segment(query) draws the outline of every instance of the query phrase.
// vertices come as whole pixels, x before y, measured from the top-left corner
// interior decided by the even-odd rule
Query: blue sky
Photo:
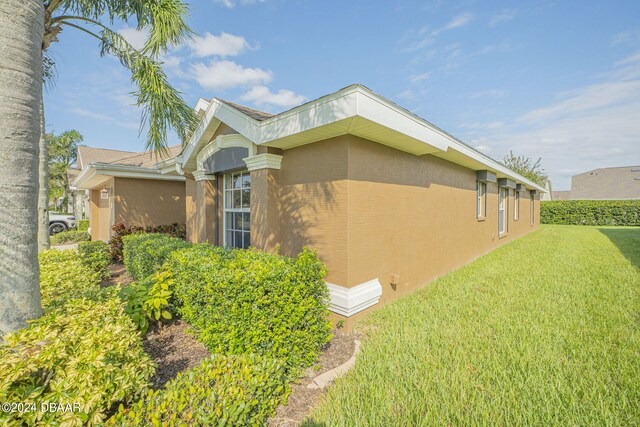
[[[403,106],[496,159],[509,152],[540,158],[556,189],[569,189],[571,175],[598,167],[640,164],[640,1],[539,1],[517,2],[477,1],[391,1],[193,0],[189,24],[197,34],[193,40],[164,54],[165,68],[171,80],[192,106],[199,97],[219,97],[270,112],[281,111],[357,82]],[[97,42],[84,34],[67,27],[52,50],[58,75],[54,86],[46,92],[46,115],[49,131],[79,130],[89,146],[137,151],[144,149],[144,135],[138,136],[140,113],[134,105],[128,72],[113,58],[99,56]],[[145,38],[132,22],[114,24],[134,45]]]

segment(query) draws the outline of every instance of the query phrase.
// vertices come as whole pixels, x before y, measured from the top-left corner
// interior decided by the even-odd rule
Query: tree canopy
[[[69,181],[68,176],[68,169],[76,163],[78,147],[83,141],[83,137],[77,130],[68,130],[58,135],[51,133],[47,133],[45,137],[48,148],[49,157],[48,161],[49,181],[49,196],[54,200],[62,199],[61,206],[68,210]]]
[[[536,183],[544,185],[548,176],[542,166],[542,160],[540,157],[535,161],[528,157],[521,155],[516,155],[510,150],[508,155],[502,158],[500,162],[505,166]]]

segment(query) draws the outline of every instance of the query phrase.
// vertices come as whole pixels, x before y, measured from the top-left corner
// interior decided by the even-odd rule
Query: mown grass
[[[522,425],[573,426],[640,425],[640,228],[597,228],[574,226],[543,226],[540,230],[503,247],[432,283],[427,288],[373,313],[356,326],[368,335],[354,368],[330,388],[326,397],[304,426],[518,426]]]

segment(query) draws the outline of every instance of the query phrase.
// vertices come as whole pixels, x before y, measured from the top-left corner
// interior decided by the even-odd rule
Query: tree
[[[37,230],[38,151],[38,143],[40,132],[40,105],[42,97],[42,61],[41,52],[44,27],[44,5],[38,1],[2,0],[0,4],[0,96],[0,204],[2,208],[0,216],[0,334],[11,332],[25,326],[27,320],[41,316],[36,236]]]
[[[57,135],[48,132],[45,138],[48,151],[48,173],[49,177],[48,186],[50,196],[55,199],[62,198],[63,200],[60,208],[67,212],[70,210],[68,204],[69,200],[70,184],[68,178],[68,169],[73,166],[76,162],[78,146],[83,140],[83,136],[76,130],[69,130]]]
[[[508,155],[502,158],[500,162],[505,166],[536,183],[543,185],[547,179],[547,175],[541,164],[541,158],[538,158],[535,162],[530,158],[521,155],[517,157],[511,150]]]
[[[167,131],[172,127],[185,143],[197,121],[193,111],[182,99],[179,92],[170,85],[158,59],[169,46],[181,43],[192,33],[184,20],[188,7],[180,0],[47,0],[42,3],[37,0],[2,0],[0,6],[0,112],[2,120],[0,125],[0,200],[13,208],[4,211],[3,233],[0,239],[0,253],[12,278],[1,281],[2,299],[0,306],[0,329],[2,333],[11,332],[24,326],[26,320],[39,316],[40,310],[36,242],[36,233],[38,221],[37,196],[38,172],[37,168],[39,123],[41,117],[43,62],[47,60],[45,53],[52,43],[58,42],[60,33],[66,28],[77,29],[99,41],[101,55],[114,55],[130,71],[138,106],[142,107],[142,121],[147,130],[146,148],[161,154],[167,152]],[[108,28],[117,21],[136,20],[138,30],[147,30],[149,36],[143,48],[137,51],[120,34]]]

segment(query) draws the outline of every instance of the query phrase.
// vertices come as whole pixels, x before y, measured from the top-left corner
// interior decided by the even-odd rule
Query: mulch
[[[318,404],[326,389],[310,389],[306,386],[311,383],[314,378],[321,374],[341,365],[352,357],[355,347],[354,339],[356,338],[353,334],[344,332],[340,330],[334,330],[332,339],[327,345],[321,355],[318,362],[313,366],[304,371],[304,376],[296,381],[292,386],[292,391],[288,398],[287,405],[281,406],[276,410],[276,415],[271,418],[268,423],[268,427],[291,427],[300,425]]]
[[[99,285],[103,287],[112,286],[118,284],[125,286],[129,285],[135,280],[127,273],[125,265],[121,262],[116,262],[118,263],[113,263],[108,266],[110,273],[111,273],[109,278],[104,280]]]

